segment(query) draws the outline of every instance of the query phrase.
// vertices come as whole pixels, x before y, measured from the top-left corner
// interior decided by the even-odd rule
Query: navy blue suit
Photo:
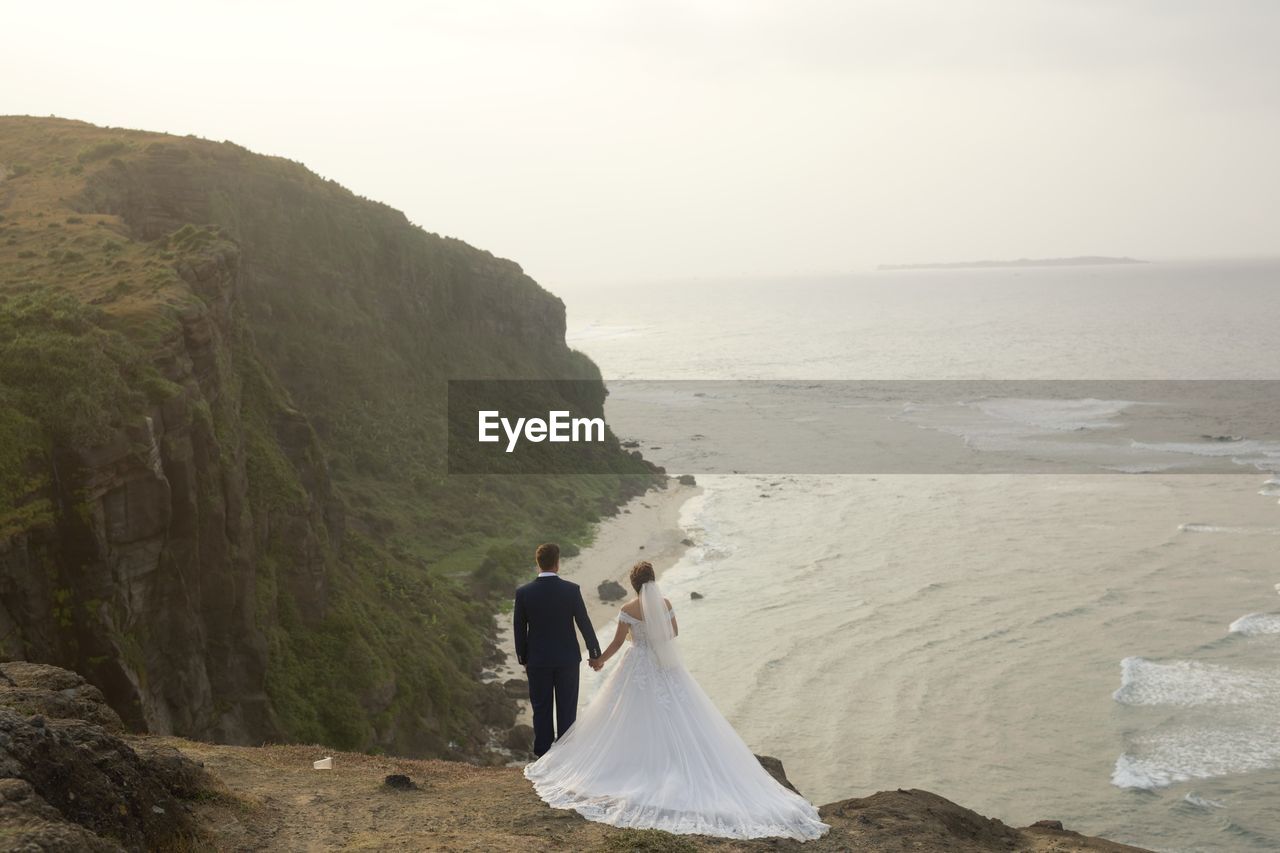
[[[598,658],[601,652],[578,585],[554,576],[542,576],[516,590],[513,615],[515,647],[519,663],[526,667],[533,714],[534,752],[538,757],[545,753],[556,738],[564,736],[576,718],[581,651],[574,627],[575,622],[585,641],[590,659]],[[551,721],[554,703],[555,725]]]

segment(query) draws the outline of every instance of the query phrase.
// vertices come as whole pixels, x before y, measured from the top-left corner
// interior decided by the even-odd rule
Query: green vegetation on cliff
[[[595,390],[581,405],[600,407],[604,394],[595,365],[564,345],[564,306],[512,263],[412,226],[400,212],[355,196],[290,161],[255,155],[234,144],[99,128],[68,120],[0,117],[0,654],[77,668],[98,685],[131,725],[240,742],[281,738],[429,756],[475,752],[485,725],[508,720],[508,703],[475,679],[490,651],[491,607],[526,567],[532,544],[553,537],[571,546],[588,538],[592,521],[659,480],[648,465],[610,441],[594,452],[612,475],[447,477],[444,469],[445,403],[449,378],[579,379]]]

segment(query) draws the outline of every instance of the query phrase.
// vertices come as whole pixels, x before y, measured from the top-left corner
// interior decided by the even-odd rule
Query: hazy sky
[[[290,157],[360,193],[403,209],[414,222],[512,258],[550,288],[607,281],[856,270],[884,262],[1107,253],[1157,258],[1280,253],[1280,3],[1273,0],[776,0],[457,2],[71,2],[4,4],[0,113],[53,114],[107,124],[234,140],[256,151]]]

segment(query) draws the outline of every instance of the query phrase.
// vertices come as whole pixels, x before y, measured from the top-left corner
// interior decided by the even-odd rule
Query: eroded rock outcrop
[[[101,694],[74,673],[53,667],[21,662],[0,664],[0,672],[8,682],[0,691],[0,833],[6,849],[60,851],[101,850],[148,850],[190,842],[204,836],[188,802],[216,785],[202,768],[170,747],[143,745],[136,749],[119,733],[120,721],[102,699]]]
[[[1140,848],[1091,837],[1057,827],[1040,825],[1020,829],[1011,827],[996,819],[984,816],[931,792],[915,789],[882,791],[867,797],[853,798],[822,806],[820,812],[823,819],[840,828],[848,837],[857,839],[857,849],[878,850],[910,849],[948,851],[959,853],[989,853],[1008,850],[1105,853],[1147,853]]]

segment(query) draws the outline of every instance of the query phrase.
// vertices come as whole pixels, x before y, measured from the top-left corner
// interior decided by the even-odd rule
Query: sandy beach
[[[602,648],[612,639],[612,625],[621,604],[631,598],[628,573],[635,562],[645,558],[652,563],[658,576],[677,562],[688,546],[684,542],[687,535],[679,524],[682,505],[701,492],[700,487],[681,485],[673,478],[666,489],[652,490],[633,499],[620,510],[619,514],[600,523],[593,542],[576,556],[562,560],[561,575],[581,587],[588,611]],[[494,670],[499,680],[526,677],[515,656],[510,612],[500,612],[495,617],[498,628],[498,645],[507,655],[506,663]],[[628,597],[611,603],[602,601],[597,591],[599,584],[612,579],[627,588]],[[527,700],[521,700],[519,722],[529,723],[531,712]],[[584,662],[584,680],[592,674]],[[530,578],[536,575],[530,567]]]

